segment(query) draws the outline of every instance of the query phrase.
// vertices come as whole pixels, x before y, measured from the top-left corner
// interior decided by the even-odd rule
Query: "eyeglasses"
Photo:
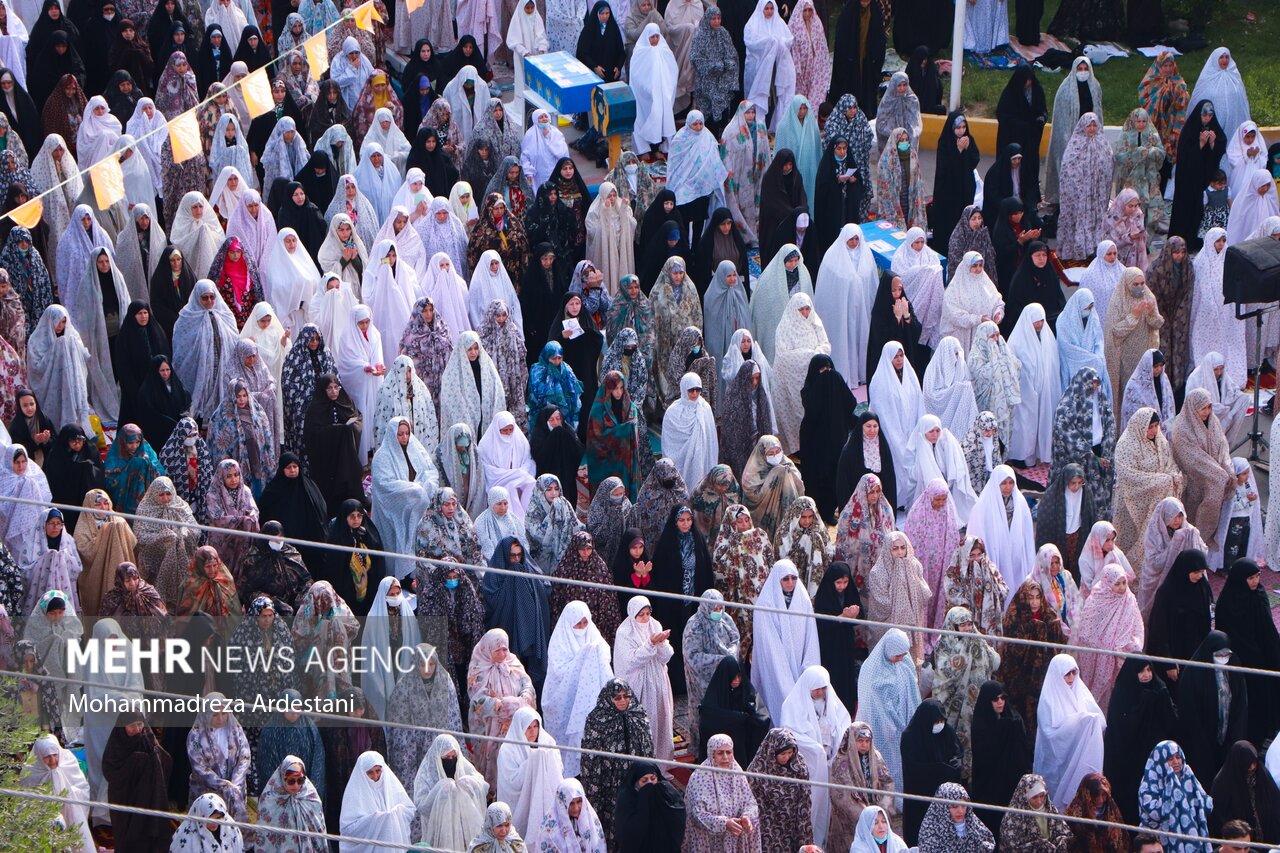
[[[305,781],[305,776],[299,776],[297,777],[285,777],[284,782],[286,786],[291,787],[301,786]]]

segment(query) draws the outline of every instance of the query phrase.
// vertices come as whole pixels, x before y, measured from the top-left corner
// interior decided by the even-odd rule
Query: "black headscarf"
[[[862,200],[873,191],[869,164],[858,163],[854,157],[853,146],[845,136],[835,136],[827,145],[819,162],[814,197],[811,201],[812,220],[804,249],[806,256],[815,253],[820,259],[834,240],[845,223],[861,221]],[[857,180],[849,183],[840,183],[837,179],[846,169],[855,169]],[[840,142],[849,146],[844,161],[836,161],[835,148]]]
[[[691,507],[686,504],[671,509],[654,550],[654,565],[650,589],[677,594],[696,595],[715,586],[711,554],[705,539],[694,522],[695,518]],[[672,631],[670,639],[675,652],[668,667],[674,689],[678,693],[682,692],[685,684],[683,660],[683,638],[685,625],[697,606],[695,602],[661,597],[650,598],[654,616],[664,628]],[[688,533],[680,533],[677,524],[678,517],[684,513],[689,513],[691,525]],[[686,557],[690,558],[690,567],[685,566]],[[684,581],[689,571],[689,583]]]
[[[340,85],[335,80],[324,80],[320,85],[318,94],[312,108],[307,127],[312,147],[332,126],[339,125],[344,126],[350,135],[354,126],[351,113],[342,95]],[[328,98],[329,93],[334,93],[336,99],[331,103]]]
[[[145,725],[139,734],[130,736],[126,728],[129,724],[144,720],[140,713],[131,710],[120,712],[107,740],[102,756],[102,771],[111,789],[111,803],[123,806],[163,811],[168,811],[169,805],[167,786],[173,766],[172,758],[158,742],[153,731]],[[115,844],[122,850],[157,850],[169,845],[173,832],[169,819],[111,810],[111,822]]]
[[[1112,783],[1113,795],[1127,822],[1136,825],[1139,817],[1137,790],[1145,769],[1145,763],[1159,741],[1177,738],[1177,716],[1172,695],[1164,680],[1157,675],[1162,666],[1142,657],[1128,657],[1116,677],[1107,712],[1107,726],[1104,738],[1104,773]],[[1147,682],[1139,680],[1139,674],[1148,666],[1153,673]]]
[[[309,474],[323,495],[331,516],[335,515],[346,500],[363,496],[362,466],[358,451],[361,425],[349,425],[350,420],[360,416],[345,388],[341,389],[336,400],[330,400],[326,394],[329,383],[341,383],[337,375],[326,373],[317,377],[314,392],[304,418],[304,438],[310,463]]]
[[[577,245],[577,222],[571,210],[557,200],[551,201],[551,194],[555,189],[551,181],[546,181],[538,189],[534,200],[526,210],[524,218],[526,232],[530,245],[549,244],[557,254],[557,268],[566,280],[572,271],[570,264]],[[541,278],[540,266],[532,256],[529,268],[539,267],[538,274]],[[545,249],[540,249],[535,255],[540,258]],[[536,359],[540,346],[531,355]]]
[[[207,90],[212,82],[220,82],[229,75],[232,62],[232,52],[220,24],[207,25],[200,48],[193,64],[202,93]],[[215,32],[223,36],[219,46],[218,57],[214,57],[211,35]]]
[[[266,66],[271,60],[271,52],[263,39],[259,28],[255,25],[249,24],[242,29],[236,51],[231,62],[244,61],[250,72]],[[258,43],[256,48],[250,46],[249,41],[250,37],[257,37]],[[269,77],[274,77],[274,69],[269,67],[267,72]]]
[[[835,493],[837,506],[841,508],[847,503],[862,476],[867,473],[876,473],[880,480],[884,494],[891,506],[897,506],[896,495],[896,480],[890,447],[882,428],[878,436],[881,472],[870,472],[866,465],[863,450],[863,428],[870,421],[880,422],[877,414],[869,409],[863,412],[849,431],[837,464]]]
[[[839,511],[836,501],[836,468],[852,424],[856,401],[845,379],[836,368],[830,356],[820,353],[811,357],[801,395],[804,412],[799,431],[800,467],[806,485],[805,492],[816,502],[821,519],[830,523]]]
[[[1217,600],[1215,611],[1215,623],[1228,634],[1233,650],[1243,666],[1280,672],[1280,638],[1272,618],[1268,590],[1260,583],[1257,589],[1249,589],[1248,579],[1262,572],[1256,563],[1248,559],[1240,559],[1233,563],[1226,583]],[[1258,744],[1273,736],[1280,723],[1280,695],[1274,678],[1250,675],[1245,677],[1250,696],[1249,737]]]
[[[146,35],[155,67],[162,68],[167,62],[168,52],[174,24],[181,23],[186,31],[191,32],[191,27],[182,8],[182,3],[176,1],[173,13],[169,14],[165,8],[166,0],[156,0],[154,9],[148,20]],[[205,29],[206,40],[210,29],[216,24]],[[207,83],[201,90],[207,89]]]
[[[482,80],[489,81],[493,79],[493,74],[474,37],[469,34],[463,34],[454,49],[444,54],[438,58],[439,70],[437,75],[431,79],[441,84],[441,88],[453,79],[464,67],[472,66]],[[470,55],[465,51],[470,48]]]
[[[325,541],[325,526],[329,516],[324,495],[303,469],[302,461],[296,453],[285,451],[280,456],[277,472],[267,484],[258,502],[259,516],[262,522],[275,521],[281,524],[286,537],[320,543]],[[308,566],[320,567],[325,553],[321,549],[303,548],[302,558]],[[291,464],[299,465],[299,474],[295,479],[285,476],[285,468]]]
[[[51,449],[60,427],[45,415],[34,392],[26,388],[20,388],[15,395],[15,415],[7,427],[13,444],[25,447],[29,459],[35,459],[38,452],[42,453]],[[22,410],[21,405],[24,398],[29,398],[36,403],[36,411],[29,420]],[[50,432],[49,440],[37,445],[35,435],[46,430]]]
[[[693,276],[689,262],[691,256],[687,244],[685,230],[678,218],[670,218],[663,221],[649,237],[637,257],[638,276],[640,280],[642,290],[646,295],[650,294],[664,265],[669,258],[678,256],[685,259],[690,280]],[[656,205],[650,205],[650,212]]]
[[[945,114],[946,110],[942,102],[942,93],[937,70],[928,47],[920,44],[914,50],[905,69],[911,89],[917,96],[922,113]]]
[[[1198,582],[1192,583],[1189,576],[1196,572],[1207,573],[1208,563],[1205,552],[1193,549],[1179,553],[1155,594],[1148,621],[1146,650],[1148,654],[1182,660],[1190,658],[1212,628],[1213,593],[1206,577],[1202,576]]]
[[[409,59],[405,64],[401,77],[402,104],[404,111],[404,132],[410,137],[415,136],[423,117],[419,87],[419,78],[424,75],[430,80],[433,93],[440,76],[440,68],[442,57],[436,55],[434,47],[428,39],[422,38],[417,40]],[[420,52],[425,47],[431,49],[431,56],[429,60],[423,61],[420,57]],[[434,93],[429,103],[435,100]]]
[[[1186,114],[1186,121],[1179,139],[1177,152],[1178,178],[1175,185],[1169,230],[1169,236],[1183,236],[1192,251],[1200,248],[1202,240],[1197,234],[1203,213],[1203,195],[1211,176],[1219,167],[1226,150],[1226,135],[1215,113],[1207,125],[1200,114],[1207,103],[1212,108],[1212,101],[1201,99]],[[1214,144],[1201,148],[1198,134],[1205,130],[1211,130],[1216,134]]]
[[[157,322],[167,337],[171,338],[178,314],[187,303],[194,288],[195,280],[192,272],[184,256],[182,270],[176,282],[172,276],[170,261],[174,252],[182,253],[173,245],[169,243],[163,250],[150,280],[149,301],[153,316],[153,322]]]
[[[1070,561],[1067,555],[1066,536],[1066,495],[1067,485],[1075,476],[1085,480],[1081,495],[1078,548],[1082,547],[1097,518],[1093,490],[1081,466],[1076,463],[1069,463],[1056,470],[1047,487],[1037,509],[1035,540],[1037,549],[1048,542],[1056,545],[1064,558],[1064,569]]]
[[[1000,330],[1007,339],[1010,335],[1025,306],[1038,302],[1044,309],[1050,327],[1056,329],[1056,319],[1065,307],[1065,298],[1060,280],[1052,263],[1047,261],[1044,267],[1036,267],[1033,256],[1038,251],[1048,251],[1048,245],[1038,240],[1034,240],[1025,245],[1021,262],[1004,291],[1007,303]]]
[[[530,367],[538,361],[543,347],[549,338],[551,324],[554,318],[555,306],[567,290],[567,276],[561,261],[561,255],[550,242],[534,242],[530,235],[530,242],[534,244],[521,284],[518,295],[522,314],[526,353],[526,363]],[[549,253],[556,254],[556,259],[549,270],[544,270],[541,262],[544,255]],[[572,215],[566,210],[567,217],[572,221]]]
[[[1039,200],[1039,152],[1044,128],[1048,118],[1047,102],[1043,88],[1031,66],[1023,65],[1014,70],[1011,78],[1001,94],[996,109],[998,124],[996,151],[1004,151],[1009,144],[1018,143],[1024,152],[1022,168],[1024,190],[1029,182],[1035,186],[1035,200]],[[1028,96],[1027,81],[1032,85]]]
[[[973,802],[1001,806],[1008,805],[1018,782],[1024,774],[1032,772],[1032,756],[1025,724],[1001,682],[987,680],[981,687],[973,712],[971,727],[971,742],[973,761],[970,791]],[[1001,813],[979,809],[978,816],[996,834],[999,830]],[[991,703],[1003,695],[1007,697],[1003,712],[997,715]]]
[[[656,850],[672,853],[682,848],[686,817],[684,800],[670,782],[666,781],[657,765],[643,761],[634,761],[618,790],[614,821],[616,853],[651,853]],[[657,777],[657,782],[637,789],[636,785],[640,778],[651,774]]]
[[[11,70],[0,66],[0,78],[7,74],[14,78],[14,86],[12,92],[13,104],[9,104],[9,96],[0,96],[0,111],[6,115],[13,130],[18,134],[30,156],[39,151],[45,137],[40,115],[32,97],[24,87],[18,83]]]
[[[645,589],[653,588],[652,574],[650,577],[650,587],[640,588],[635,585],[632,579],[633,565],[637,560],[630,555],[629,550],[637,540],[641,540],[644,550],[638,561],[652,563],[654,559],[653,552],[649,543],[644,543],[641,531],[635,528],[627,528],[622,534],[610,566],[614,584],[629,591],[618,591],[618,608],[621,613],[625,613],[628,601],[635,596],[645,594]],[[663,622],[664,629],[668,626]],[[655,600],[650,598],[651,603]]]
[[[53,502],[72,505],[82,505],[86,493],[93,488],[105,488],[105,479],[102,460],[95,441],[90,441],[83,428],[77,424],[69,424],[62,427],[45,458],[43,469],[49,484]],[[63,509],[67,528],[73,530],[79,513]],[[76,439],[85,440],[80,452],[71,451],[70,442]]]
[[[1213,803],[1209,827],[1212,837],[1221,837],[1223,825],[1230,820],[1241,820],[1250,825],[1254,839],[1274,843],[1280,838],[1280,791],[1253,744],[1246,740],[1240,740],[1231,745],[1221,769],[1213,780],[1210,791]]]
[[[772,726],[767,708],[759,702],[748,676],[735,656],[727,655],[720,660],[710,681],[699,709],[699,762],[707,758],[707,742],[714,734],[728,734],[733,740],[735,758],[742,767],[748,766]],[[740,675],[742,680],[737,688],[732,686],[732,680]]]
[[[683,233],[683,219],[679,210],[674,206],[670,212],[666,211],[664,203],[669,201],[674,205],[676,201],[675,193],[667,188],[659,191],[646,209],[636,232],[636,244],[638,248],[643,248],[649,245],[655,233],[665,232],[664,224],[669,221],[674,221]]]
[[[381,581],[386,574],[385,559],[379,555],[367,555],[369,560],[363,600],[357,598],[357,591],[350,564],[356,555],[349,551],[327,550],[322,567],[311,569],[322,580],[328,580],[363,625],[367,617]],[[358,548],[367,551],[380,551],[383,547],[380,535],[360,500],[349,499],[342,502],[336,515],[329,522],[325,537],[327,544]],[[346,518],[354,512],[361,512],[363,519],[361,526],[352,529]]]
[[[861,16],[857,14],[840,14],[836,26],[832,74],[829,100],[836,103],[843,94],[852,94],[870,118],[875,118],[878,102],[878,93],[887,47],[887,41],[881,5],[873,0],[868,7],[868,22],[864,52],[861,30]],[[850,12],[861,12],[860,7],[848,6]]]
[[[489,138],[475,136],[466,146],[466,151],[461,170],[461,179],[467,182],[473,189],[473,194],[483,194],[501,167],[508,167],[513,164],[518,164],[518,159],[514,158],[510,161],[500,157]],[[532,203],[526,199],[526,214]],[[425,127],[418,132],[435,132]],[[488,153],[482,157],[482,152]]]
[[[1183,748],[1187,763],[1196,771],[1197,778],[1212,779],[1216,777],[1232,744],[1246,737],[1248,712],[1248,694],[1243,675],[1237,672],[1221,672],[1210,667],[1184,667],[1176,685],[1177,727],[1179,734],[1176,740]],[[1216,630],[1208,633],[1194,653],[1192,660],[1205,663],[1214,663],[1214,654],[1230,648],[1230,641],[1226,634]],[[1223,707],[1220,680],[1228,686],[1230,694],[1229,706]],[[1227,663],[1238,667],[1239,662],[1234,653]],[[1226,729],[1220,738],[1220,728]]]
[[[136,105],[145,93],[139,88],[137,80],[129,71],[122,69],[114,72],[111,76],[104,90],[104,96],[107,100],[110,113],[120,121],[122,127],[126,126],[135,111]],[[127,94],[121,89],[127,82],[132,87]]]
[[[44,0],[37,22],[29,28],[29,37],[26,49],[26,56],[29,70],[34,57],[38,56],[50,43],[55,32],[63,32],[71,45],[80,44],[81,36],[78,28],[62,10],[59,0]],[[56,21],[49,16],[50,9],[57,3],[60,16]],[[57,77],[50,84],[56,82]]]
[[[437,134],[431,126],[423,126],[415,139],[407,159],[406,168],[420,168],[424,174],[424,182],[434,195],[448,197],[453,186],[458,181],[459,175],[458,170],[449,154],[444,150]],[[435,141],[434,148],[426,145],[430,139]]]
[[[975,170],[979,164],[981,157],[978,145],[964,111],[954,111],[949,114],[938,138],[932,215],[936,223],[930,245],[942,253],[947,252],[951,235],[966,206],[972,204],[976,188]],[[967,149],[960,150],[955,132],[956,122],[963,119],[966,125]]]
[[[1021,229],[1026,230],[1031,227],[1025,205],[1022,201],[1012,197],[1007,197],[1000,202],[995,212],[995,218],[990,228],[991,240],[996,253],[996,276],[993,280],[1002,295],[1007,292],[1014,274],[1018,268],[1023,257],[1023,244],[1018,241],[1018,234],[1009,218],[1022,211]],[[989,171],[988,178],[993,177]]]
[[[861,663],[848,651],[855,646],[855,628],[853,623],[838,623],[831,620],[821,619],[816,622],[822,665],[827,669],[837,695],[847,708],[857,708],[857,681]],[[840,561],[831,564],[824,573],[813,600],[814,613],[839,616],[845,608],[855,605],[861,607],[862,603],[848,563]],[[843,592],[837,591],[835,582],[841,578],[849,581]]]
[[[169,338],[151,311],[149,303],[135,299],[130,303],[113,343],[114,354],[113,363],[115,374],[122,391],[122,411],[120,417],[120,423],[134,423],[136,398],[143,383],[151,373],[153,359],[157,356],[168,356],[172,354]],[[150,318],[145,326],[138,324],[137,315],[145,310]]]
[[[709,223],[700,236],[690,272],[700,297],[705,297],[718,264],[717,257],[729,254],[739,273],[741,283],[748,297],[750,296],[748,251],[746,242],[730,211],[722,207],[713,212]],[[791,178],[804,194],[798,171],[793,171]],[[720,235],[720,226],[726,221],[730,222],[729,235]],[[726,237],[733,243],[733,250],[726,253],[723,243]],[[717,252],[717,237],[722,244]]]
[[[536,466],[536,475],[553,474],[560,479],[562,494],[572,507],[577,507],[578,487],[577,474],[581,464],[584,450],[576,432],[566,422],[554,429],[548,428],[548,420],[553,413],[561,410],[557,405],[546,405],[539,411],[530,434],[530,451]],[[587,416],[584,412],[580,417],[585,420]]]
[[[763,235],[771,235],[779,224],[793,208],[808,206],[809,202],[794,154],[789,148],[782,148],[775,152],[774,157],[762,179],[759,207],[759,226],[757,233]],[[789,173],[783,172],[787,164],[793,166]]]
[[[927,699],[919,705],[901,736],[901,755],[904,793],[931,795],[945,782],[960,782],[962,748],[955,730],[946,719],[946,713],[937,699]],[[915,800],[905,800],[903,810],[903,836],[909,845],[916,845],[920,826],[928,804]],[[944,724],[941,732],[934,734],[931,727],[940,722]]]
[[[143,430],[144,437],[153,448],[163,448],[182,417],[190,414],[191,398],[176,371],[172,370],[169,357],[163,353],[152,357],[145,376],[137,392],[134,422]],[[169,363],[171,372],[167,383],[159,374],[160,366]]]
[[[318,261],[318,252],[327,235],[327,227],[320,211],[308,196],[300,206],[292,198],[295,189],[304,188],[300,182],[293,181],[286,185],[280,212],[276,216],[277,226],[281,229],[288,227],[293,228],[313,259]]]
[[[57,29],[50,33],[43,48],[39,53],[32,55],[29,49],[28,74],[32,97],[42,113],[51,95],[64,75],[72,75],[83,84],[85,73],[83,62],[75,45],[65,30]],[[66,45],[65,53],[57,53],[56,46]],[[59,0],[49,0],[55,4]],[[71,26],[65,18],[61,19]],[[75,144],[68,140],[69,145]]]
[[[596,0],[583,20],[582,28],[576,45],[576,58],[590,69],[602,68],[604,72],[602,76],[606,83],[618,80],[626,60],[624,44],[617,16],[606,0]],[[604,9],[608,9],[610,13],[608,21],[602,26],[597,15]]]
[[[313,202],[319,209],[327,209],[337,189],[339,176],[327,151],[317,150],[311,154],[310,158],[295,178],[303,187],[309,201]],[[317,170],[323,170],[323,174],[319,174]]]
[[[912,305],[909,321],[900,323],[894,313],[892,282],[898,275],[891,270],[881,271],[876,296],[873,303],[870,319],[865,370],[869,381],[877,368],[884,344],[894,340],[903,348],[905,356],[921,378],[931,358],[931,350],[920,343],[922,327]],[[907,296],[903,287],[903,297]]]
[[[539,569],[526,558],[520,563],[510,562],[510,546],[520,540],[514,537],[506,537],[499,542],[489,560],[489,566],[525,573],[523,576],[493,573],[486,574],[482,588],[485,611],[485,629],[502,628],[508,633],[510,651],[523,663],[536,687],[540,687],[546,674],[548,643],[551,631],[550,586]]]

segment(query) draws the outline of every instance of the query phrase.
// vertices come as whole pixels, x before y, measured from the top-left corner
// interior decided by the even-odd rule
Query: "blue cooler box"
[[[893,256],[904,241],[906,236],[905,230],[899,230],[893,222],[882,220],[860,224],[863,239],[871,249],[881,270],[886,270],[891,267]],[[943,282],[948,280],[947,257],[934,251],[926,244],[926,251],[930,251],[938,260],[943,269]]]
[[[525,85],[554,108],[561,115],[589,112],[591,105],[591,95],[594,88],[603,83],[602,79],[572,55],[565,51],[525,57]]]

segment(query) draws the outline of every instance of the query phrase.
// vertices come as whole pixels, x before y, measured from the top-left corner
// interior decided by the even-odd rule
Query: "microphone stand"
[[[1253,310],[1241,312],[1241,304],[1236,302],[1236,318],[1242,320],[1253,318],[1255,325],[1254,361],[1256,371],[1253,386],[1253,409],[1251,431],[1232,448],[1232,452],[1247,443],[1251,444],[1251,451],[1246,460],[1252,464],[1261,463],[1260,447],[1270,449],[1270,444],[1259,429],[1260,407],[1260,388],[1261,370],[1263,363],[1263,318],[1267,314],[1280,309],[1280,303],[1267,303]]]

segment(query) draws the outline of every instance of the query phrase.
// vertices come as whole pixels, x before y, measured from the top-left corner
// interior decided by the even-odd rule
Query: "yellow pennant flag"
[[[199,125],[193,108],[183,113],[169,122],[168,128],[174,163],[178,164],[198,155],[203,154],[203,150]]]
[[[409,13],[411,14],[419,8],[422,8],[425,4],[425,0],[407,0],[406,6]]]
[[[251,118],[255,118],[271,110],[274,106],[271,89],[271,83],[264,68],[260,68],[251,73],[240,84],[243,95]]]
[[[123,172],[117,155],[113,154],[90,167],[90,173],[93,184],[96,203],[100,210],[106,210],[114,204],[124,198],[125,193]]]
[[[329,68],[329,61],[326,38],[326,33],[322,32],[307,39],[303,44],[309,66],[309,72],[312,79],[318,81]]]
[[[14,209],[7,214],[10,219],[24,228],[31,229],[37,226],[41,219],[43,208],[41,199],[36,197]]]
[[[369,32],[374,32],[374,21],[383,22],[384,20],[374,7],[373,0],[369,0],[359,6],[354,11],[354,15],[356,23],[359,28]]]

